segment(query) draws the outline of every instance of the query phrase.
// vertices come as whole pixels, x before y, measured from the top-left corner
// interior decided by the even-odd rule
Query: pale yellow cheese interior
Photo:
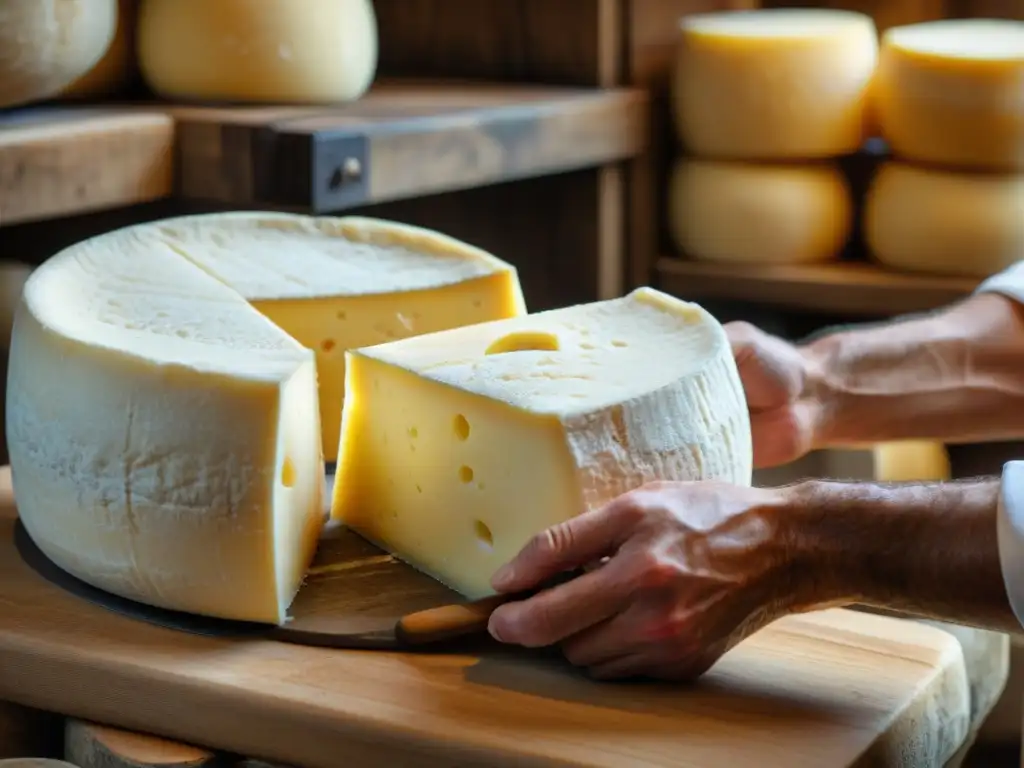
[[[652,480],[718,479],[750,484],[752,455],[747,407],[731,351],[722,327],[704,310],[651,289],[639,289],[623,298],[445,331],[349,352],[341,447],[332,511],[338,519],[418,568],[472,598],[490,593],[490,575],[535,533]]]

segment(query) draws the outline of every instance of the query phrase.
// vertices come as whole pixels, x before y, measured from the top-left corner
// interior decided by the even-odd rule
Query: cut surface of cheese
[[[708,261],[760,264],[801,264],[837,259],[849,239],[853,224],[853,204],[848,186],[838,167],[832,164],[782,165],[697,160],[681,158],[677,160],[671,176],[668,197],[669,230],[677,248],[688,257]]]
[[[349,352],[340,457],[331,514],[405,561],[471,598],[490,594],[491,574],[538,532],[652,480],[717,479],[748,485],[751,481],[752,453],[748,409],[724,328],[702,308],[646,287],[621,298],[441,332]]]
[[[123,229],[74,245],[36,269],[25,284],[13,326],[6,408],[7,438],[19,513],[31,537],[56,564],[94,586],[151,605],[218,617],[282,623],[315,549],[323,519],[324,439],[337,449],[344,376],[344,343],[370,344],[461,323],[525,313],[515,269],[484,252],[427,230],[361,217],[330,219],[272,213],[235,212],[168,219]],[[321,401],[337,416],[320,420]]]
[[[38,267],[26,284],[15,321],[9,367],[6,412],[7,439],[20,518],[33,540],[50,559],[74,576],[111,593],[160,607],[226,618],[280,623],[304,576],[323,523],[322,492],[324,469],[321,457],[314,355],[271,323],[234,292],[183,259],[146,226],[106,234],[71,247]]]
[[[344,387],[346,350],[480,322],[524,315],[525,305],[515,268],[487,253],[457,240],[429,230],[365,217],[334,218],[241,212],[217,215],[215,220],[202,216],[166,220],[158,225],[163,236],[184,256],[237,291],[264,315],[317,355],[324,458],[331,463],[337,458]]]
[[[718,159],[802,160],[837,156],[855,152],[866,138],[870,86],[877,60],[878,40],[874,23],[869,16],[851,11],[787,8],[695,14],[683,18],[673,71],[671,100],[678,137],[691,154]]]
[[[378,49],[377,28],[372,0],[304,0],[297,2],[271,0],[142,0],[137,33],[139,67],[150,88],[166,97],[191,99],[260,102],[345,102],[359,98],[370,87],[377,68]]]
[[[985,19],[951,19],[892,28],[883,35],[873,96],[874,108],[882,133],[898,158],[930,164],[959,168],[1001,171],[1024,171],[1024,21]]]
[[[892,269],[982,278],[995,273],[1020,260],[1024,251],[1024,175],[955,173],[923,168],[891,161],[883,166],[872,181],[865,200],[864,219],[865,240],[872,255],[880,263]]]
[[[874,479],[880,482],[947,481],[951,479],[951,467],[949,455],[944,444],[940,442],[923,440],[907,440],[881,443],[875,445],[872,450],[874,461]]]
[[[116,93],[130,84],[134,73],[134,41],[137,5],[138,0],[119,0],[116,28],[112,40],[100,60],[84,74],[62,90],[61,97],[65,99],[83,99],[109,95]]]
[[[113,39],[117,23],[117,0],[5,0],[0,5],[0,109],[54,96],[70,83],[90,70],[101,58]]]

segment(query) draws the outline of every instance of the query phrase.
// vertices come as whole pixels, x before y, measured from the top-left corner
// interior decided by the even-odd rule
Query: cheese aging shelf
[[[658,285],[664,290],[682,298],[699,302],[710,299],[748,302],[800,311],[871,316],[880,317],[934,309],[967,296],[981,282],[975,279],[894,272],[866,262],[845,261],[816,265],[769,265],[707,263],[665,255],[656,264]]]

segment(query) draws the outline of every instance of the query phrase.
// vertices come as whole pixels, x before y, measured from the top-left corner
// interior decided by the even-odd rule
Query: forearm
[[[814,447],[917,438],[932,438],[948,442],[1018,438],[1024,436],[1024,312],[1019,304],[996,294],[982,294],[942,312],[883,326],[837,332],[802,347],[808,370],[807,394],[820,408],[819,428]]]
[[[856,603],[997,630],[1019,632],[1021,628],[1008,600],[1001,565],[997,527],[1000,482],[996,478],[958,483],[889,485],[811,481],[788,488],[792,505],[791,537],[797,576],[806,586],[805,608]]]

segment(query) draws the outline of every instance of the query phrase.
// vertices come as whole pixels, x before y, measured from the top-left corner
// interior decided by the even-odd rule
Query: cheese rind
[[[95,587],[152,605],[225,618],[281,623],[314,552],[323,517],[321,496],[323,480],[313,355],[255,311],[241,297],[180,258],[146,226],[112,233],[72,246],[37,269],[26,284],[16,316],[10,356],[6,414],[7,440],[20,519],[40,549],[57,565]]]
[[[5,0],[0,6],[0,107],[14,106],[54,96],[74,80],[89,71],[101,58],[113,39],[117,22],[117,0]]]
[[[417,227],[365,217],[311,217],[286,214],[235,212],[208,217],[203,215],[165,220],[157,225],[162,236],[182,255],[238,292],[269,319],[317,354],[324,459],[336,461],[344,390],[346,350],[470,324],[522,315],[527,311],[515,268],[490,254],[451,237]]]
[[[748,409],[724,329],[704,309],[643,287],[622,298],[456,329],[351,351],[342,424],[341,450],[331,514],[409,563],[472,598],[491,593],[489,577],[534,534],[555,523],[602,504],[651,480],[719,479],[749,485],[753,466]]]
[[[853,224],[853,203],[848,186],[838,167],[831,165],[779,165],[708,161],[681,158],[677,160],[670,179],[668,198],[669,231],[677,248],[689,258],[709,261],[760,264],[799,264],[829,261],[838,258],[850,236]]]
[[[869,188],[864,207],[864,236],[870,252],[877,262],[893,269],[982,278],[1000,271],[1020,259],[1024,249],[1024,176],[956,173],[923,168],[891,161],[880,168]]]
[[[692,154],[719,159],[801,160],[845,155],[857,150],[866,138],[870,86],[877,58],[877,32],[870,16],[848,11],[817,9],[765,9],[748,11],[695,14],[683,18],[674,64],[671,99],[678,138]]]
[[[172,98],[282,103],[345,102],[357,99],[370,87],[376,71],[378,54],[377,26],[372,0],[304,0],[300,3],[262,0],[142,0],[137,31],[139,66],[145,80],[156,93]]]
[[[1024,21],[981,19],[958,19],[937,21],[892,28],[883,35],[873,96],[874,107],[882,134],[898,158],[952,168],[1000,171],[1024,171]]]

